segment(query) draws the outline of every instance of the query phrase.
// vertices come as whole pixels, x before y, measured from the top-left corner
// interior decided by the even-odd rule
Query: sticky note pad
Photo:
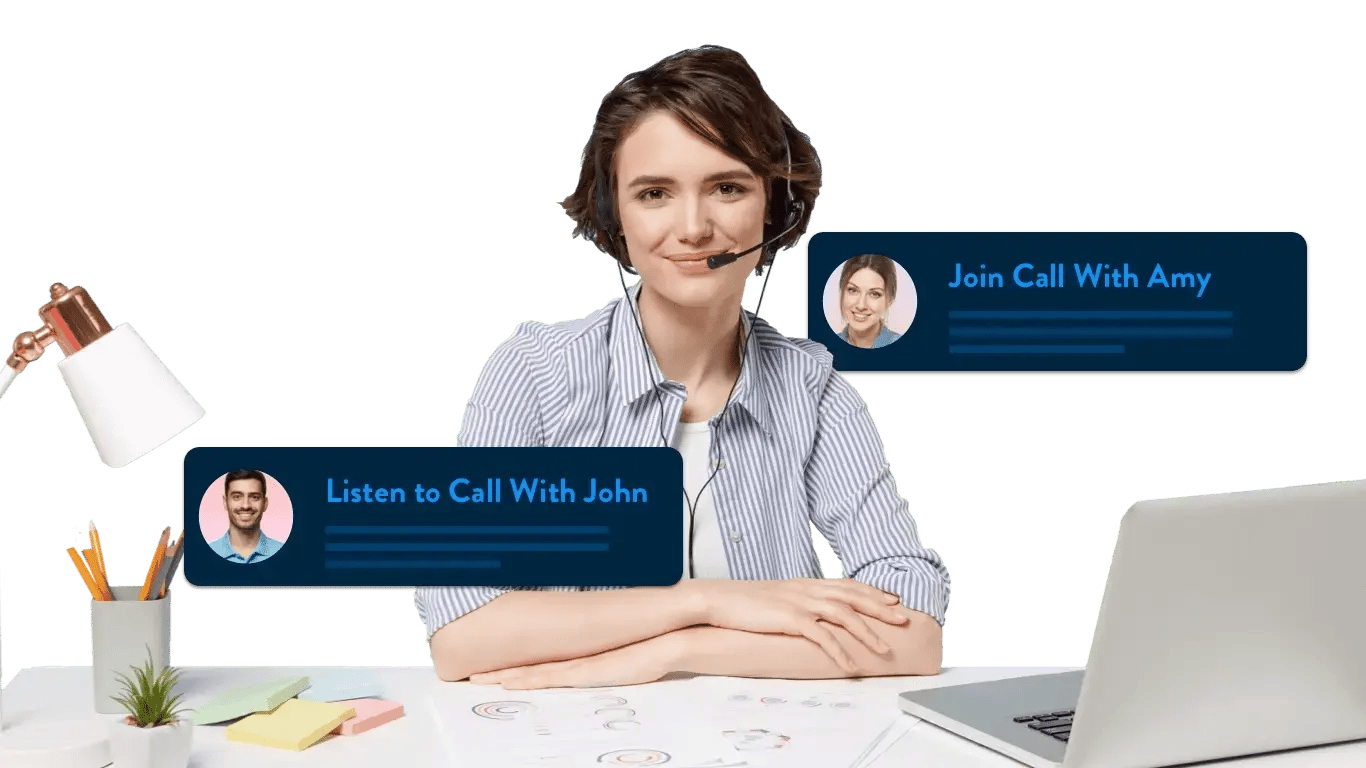
[[[326,702],[334,702],[353,699],[376,698],[383,694],[382,687],[377,678],[368,670],[337,670],[311,675],[309,687],[298,694],[298,699]]]
[[[342,735],[356,735],[401,717],[404,713],[403,706],[397,702],[370,698],[345,701],[342,705],[354,707],[355,716],[333,729],[332,733]]]
[[[355,715],[355,709],[347,705],[294,699],[289,699],[273,712],[253,714],[227,727],[226,738],[231,741],[295,750],[301,750],[314,744],[343,722]]]
[[[199,725],[219,723],[252,714],[271,711],[309,686],[309,678],[305,676],[279,678],[230,689],[204,705],[195,709],[192,721]]]

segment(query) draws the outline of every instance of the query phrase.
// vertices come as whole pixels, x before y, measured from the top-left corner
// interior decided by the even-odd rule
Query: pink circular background
[[[292,529],[293,517],[292,504],[286,491],[274,478],[266,473],[268,506],[262,517],[261,530],[271,538],[284,543]],[[228,529],[227,514],[223,506],[224,484],[227,472],[217,478],[206,490],[201,502],[199,519],[201,531],[207,542],[212,543],[222,537]]]

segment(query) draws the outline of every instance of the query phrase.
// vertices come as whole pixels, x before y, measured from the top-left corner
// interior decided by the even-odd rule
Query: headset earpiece
[[[613,236],[618,228],[614,215],[614,211],[603,184],[598,183],[594,195],[596,217],[602,230],[609,238]]]

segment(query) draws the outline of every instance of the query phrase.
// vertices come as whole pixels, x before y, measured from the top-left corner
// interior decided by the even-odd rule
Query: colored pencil
[[[162,533],[145,578],[144,583],[139,594],[139,600],[148,600],[151,595],[152,586],[159,568],[165,558],[165,549],[172,529],[168,526]]]
[[[87,568],[90,568],[90,574],[94,579],[94,584],[100,589],[100,593],[104,595],[104,600],[113,600],[113,590],[109,588],[109,583],[100,569],[100,565],[94,556],[94,549],[82,549],[81,555],[85,562]]]
[[[67,547],[67,555],[71,555],[71,562],[76,568],[76,573],[81,574],[81,581],[85,582],[86,588],[90,590],[90,599],[95,600],[104,600],[104,590],[97,587],[94,581],[94,574],[90,573],[90,568],[86,567],[85,560],[81,560],[81,553],[77,552],[75,547]]]
[[[158,599],[165,597],[176,570],[181,560],[183,553],[184,532],[182,531],[176,542],[170,549],[170,563],[166,569],[165,576],[158,594]]]
[[[108,581],[107,568],[98,532],[92,519],[89,524],[89,531],[91,543],[91,548],[94,550],[99,567],[100,574],[103,584],[107,592],[109,587]]]

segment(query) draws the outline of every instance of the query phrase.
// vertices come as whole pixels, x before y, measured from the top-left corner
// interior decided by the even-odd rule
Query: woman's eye
[[[643,201],[657,201],[662,199],[664,194],[663,190],[655,188],[643,191],[638,197]]]
[[[738,185],[729,183],[718,185],[718,191],[724,196],[733,196],[741,194],[746,190]]]

